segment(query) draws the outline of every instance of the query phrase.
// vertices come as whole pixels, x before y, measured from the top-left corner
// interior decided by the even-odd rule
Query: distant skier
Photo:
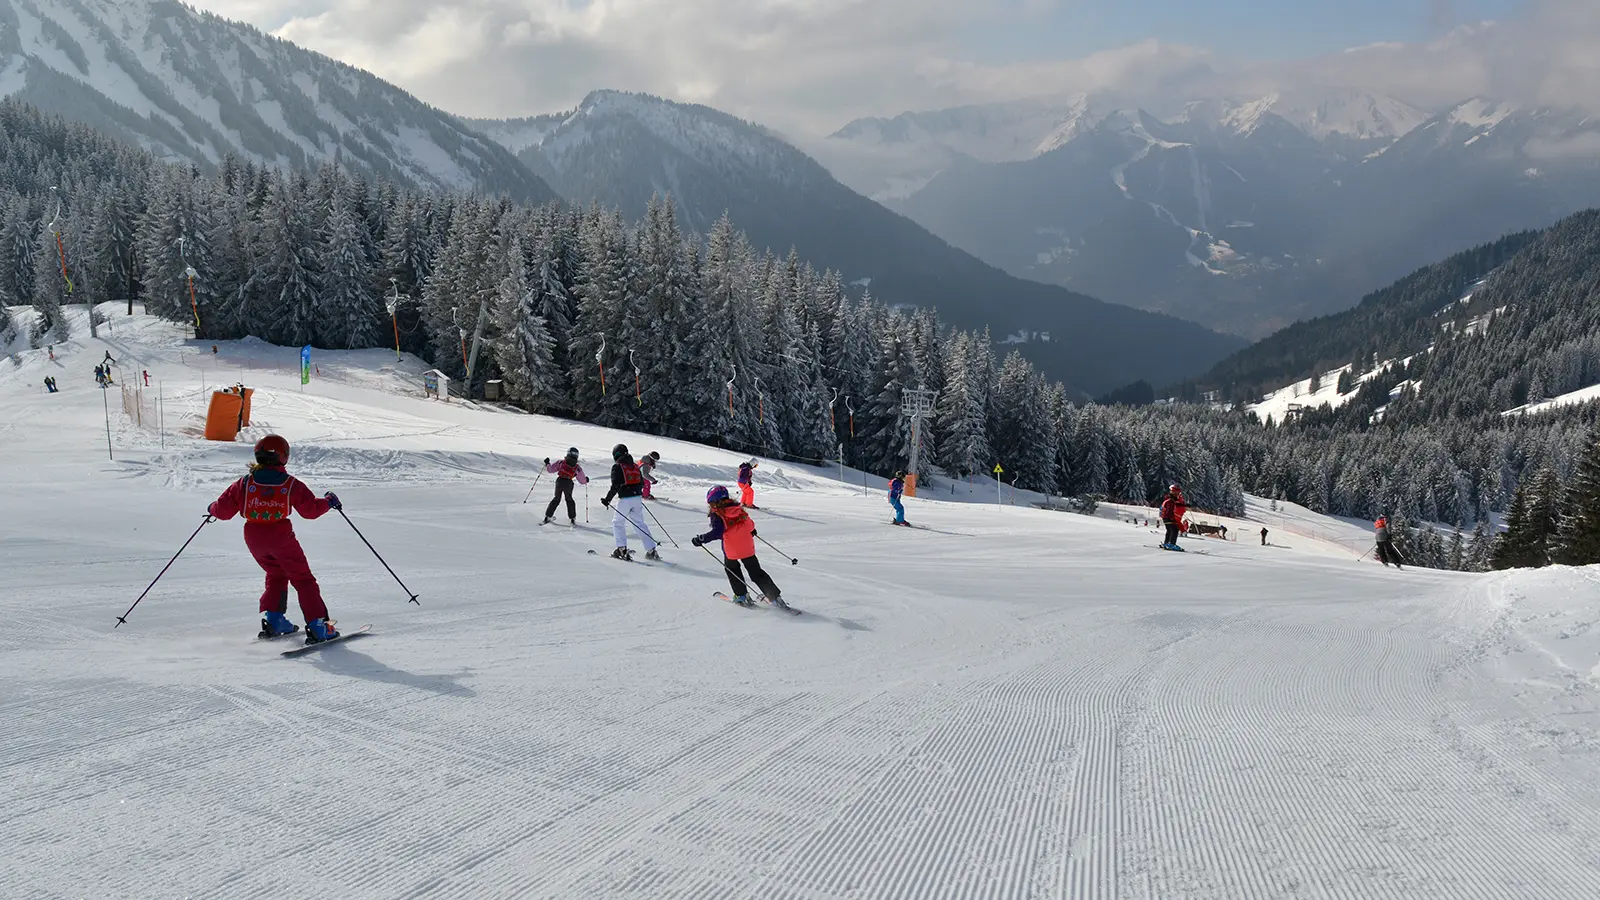
[[[645,558],[652,561],[660,561],[656,542],[645,520],[645,510],[642,498],[644,479],[637,464],[624,444],[614,446],[610,489],[601,502],[604,507],[610,508],[613,497],[618,501],[613,513],[613,534],[617,545],[611,557],[624,560],[632,559],[627,543],[627,529],[630,524],[640,536],[647,550]]]
[[[761,509],[754,502],[755,498],[753,484],[753,472],[758,466],[756,460],[752,459],[740,464],[738,471],[738,482],[741,494],[741,506],[750,509]]]
[[[286,618],[288,589],[293,584],[306,624],[306,644],[316,643],[339,636],[290,521],[291,511],[308,520],[319,518],[332,509],[343,509],[339,498],[330,491],[318,499],[309,488],[285,471],[291,448],[282,436],[268,435],[255,444],[255,461],[247,475],[232,484],[207,510],[210,515],[224,521],[243,513],[243,536],[247,547],[265,573],[265,589],[260,599],[261,636],[269,638],[295,633],[300,629]]]
[[[693,545],[699,547],[715,541],[722,541],[725,568],[735,602],[745,606],[753,606],[746,581],[740,571],[740,563],[771,605],[783,609],[789,608],[781,598],[781,592],[761,566],[755,552],[756,526],[742,506],[731,499],[727,487],[719,485],[708,490],[707,499],[711,530],[690,540]]]
[[[106,378],[104,367],[99,365],[96,365],[94,370],[95,378],[97,385],[104,386]]]
[[[106,350],[103,362],[108,372],[112,366],[116,366],[116,362],[112,357],[108,350],[107,352]]]
[[[1263,527],[1260,533],[1262,546],[1268,546],[1268,528]]]
[[[570,524],[576,527],[576,512],[574,494],[574,483],[588,484],[589,480],[579,463],[579,450],[570,447],[564,459],[554,463],[548,458],[544,460],[545,472],[557,475],[555,493],[549,504],[542,524],[548,524],[552,521],[560,503],[564,498]]]
[[[905,490],[905,478],[904,473],[897,472],[888,485],[888,502],[895,511],[895,518],[892,524],[900,526],[910,526],[906,519],[902,498]]]
[[[1184,530],[1187,508],[1179,485],[1172,484],[1166,497],[1161,505],[1159,512],[1160,519],[1165,527],[1165,538],[1161,549],[1182,551],[1178,541],[1179,534]]]
[[[144,381],[144,386],[147,387],[150,385],[150,378],[148,370],[142,370]]]
[[[660,460],[659,452],[652,451],[641,458],[639,464],[640,472],[644,479],[642,497],[646,500],[654,499],[652,493],[652,486],[659,481],[653,477],[653,470]]]
[[[1401,557],[1394,545],[1385,516],[1380,515],[1374,525],[1375,531],[1377,555],[1381,563],[1387,568],[1391,563],[1398,569],[1403,569]]]

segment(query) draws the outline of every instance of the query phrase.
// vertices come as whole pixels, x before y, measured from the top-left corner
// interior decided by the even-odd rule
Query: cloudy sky
[[[190,0],[378,74],[434,104],[465,115],[514,116],[569,109],[596,87],[638,90],[710,105],[801,135],[828,132],[853,118],[1048,93],[1110,88],[1136,95],[1200,78],[1241,84],[1322,83],[1390,91],[1416,104],[1444,103],[1482,92],[1552,103],[1600,95],[1600,4],[1595,0],[1059,0]]]

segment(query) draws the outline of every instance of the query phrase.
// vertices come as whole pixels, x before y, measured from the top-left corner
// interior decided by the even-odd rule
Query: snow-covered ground
[[[1290,509],[1269,523],[1274,543],[1189,541],[1210,553],[1166,554],[1111,507],[1095,518],[993,503],[993,482],[909,504],[916,530],[890,528],[880,482],[773,461],[760,468],[760,533],[799,562],[762,547],[761,559],[805,617],[736,608],[709,595],[727,587],[716,563],[687,542],[705,522],[696,500],[713,481],[731,481],[736,457],[718,450],[419,396],[416,362],[377,352],[317,355],[322,376],[301,392],[294,351],[256,343],[188,346],[165,324],[117,318],[110,336],[0,358],[0,552],[6,587],[0,603],[0,894],[7,897],[1270,898],[1588,898],[1600,882],[1600,618],[1593,570],[1478,576],[1382,568],[1335,551],[1365,535],[1357,526]],[[205,505],[245,468],[249,441],[273,429],[296,445],[291,468],[317,490],[339,490],[350,516],[422,600],[414,607],[337,515],[296,525],[335,614],[345,627],[372,623],[373,636],[290,660],[254,638],[260,577],[233,522],[208,525],[122,628],[113,623],[200,522]],[[615,441],[662,452],[659,519],[679,542],[663,567],[609,561],[597,490],[588,494],[588,529],[536,526],[548,483],[524,506],[535,461],[576,444],[595,473]],[[113,462],[90,369],[109,348],[127,377],[147,367],[166,401],[166,435],[128,423],[111,395]],[[192,437],[202,380],[254,386],[256,424],[236,446]]]
[[[1506,411],[1501,415],[1508,416],[1523,414],[1535,414],[1566,406],[1589,403],[1600,399],[1600,385],[1593,385],[1533,404],[1529,404]]]

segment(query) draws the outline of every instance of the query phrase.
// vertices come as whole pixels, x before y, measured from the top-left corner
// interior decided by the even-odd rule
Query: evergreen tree
[[[1581,566],[1600,563],[1600,426],[1590,433],[1588,449],[1578,464],[1566,492],[1556,548],[1552,555],[1555,561],[1565,564]]]
[[[528,277],[528,264],[520,240],[513,238],[498,256],[498,263],[506,272],[498,287],[494,310],[499,337],[492,345],[493,358],[503,374],[508,395],[535,411],[546,411],[562,401],[560,374],[553,357],[554,340],[549,333],[545,319],[538,312],[542,297]]]
[[[376,291],[376,249],[352,199],[342,191],[336,191],[323,230],[318,265],[320,296],[316,317],[320,346],[336,349],[370,347],[380,343],[379,321],[384,309]]]

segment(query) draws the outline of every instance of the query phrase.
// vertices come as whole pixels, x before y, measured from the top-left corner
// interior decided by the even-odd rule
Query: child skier
[[[1172,484],[1160,508],[1160,518],[1165,527],[1165,538],[1161,549],[1182,551],[1178,544],[1178,536],[1185,526],[1184,521],[1187,509],[1180,487],[1176,484]]]
[[[754,503],[753,470],[758,467],[756,460],[752,459],[740,464],[738,471],[738,482],[741,493],[741,506],[750,509],[761,509]]]
[[[579,463],[579,451],[575,448],[569,448],[563,460],[553,463],[548,457],[544,460],[546,472],[557,475],[555,493],[549,504],[542,524],[550,524],[561,500],[565,499],[569,522],[576,527],[576,512],[574,496],[574,482],[587,485],[589,480]]]
[[[888,491],[888,502],[895,511],[896,515],[892,524],[900,526],[910,526],[906,519],[902,499],[905,487],[905,478],[904,473],[897,472],[889,484]]]
[[[653,451],[644,455],[639,462],[640,472],[644,479],[642,497],[646,500],[652,500],[652,486],[659,482],[652,475],[654,467],[660,462],[660,453]]]
[[[311,490],[285,471],[290,451],[288,442],[279,435],[267,435],[255,445],[255,462],[250,468],[250,473],[232,484],[208,509],[209,515],[224,521],[242,513],[245,520],[243,531],[246,546],[265,573],[265,589],[259,605],[262,614],[261,637],[272,638],[296,632],[300,629],[286,618],[288,587],[293,584],[306,622],[306,644],[316,643],[340,636],[334,621],[329,618],[319,587],[291,525],[291,510],[307,520],[321,517],[331,509],[342,509],[342,504],[332,491],[318,499]]]
[[[1381,515],[1374,523],[1376,543],[1376,551],[1379,559],[1386,568],[1392,563],[1396,568],[1403,569],[1402,559],[1393,542],[1386,516]]]
[[[710,531],[691,539],[692,544],[699,547],[714,541],[722,541],[725,569],[736,603],[745,606],[755,606],[748,594],[748,586],[740,571],[740,564],[763,593],[765,599],[775,607],[787,610],[788,606],[781,598],[781,592],[761,566],[755,554],[756,526],[742,506],[732,500],[726,487],[718,485],[708,491],[707,500],[709,509]]]
[[[652,561],[660,561],[656,542],[644,520],[645,512],[642,498],[644,479],[639,468],[625,445],[619,443],[613,450],[614,464],[612,468],[610,489],[600,503],[610,509],[613,498],[617,499],[617,506],[613,513],[613,532],[616,544],[612,558],[632,560],[627,544],[627,528],[630,524],[640,536],[647,550],[645,558]]]

